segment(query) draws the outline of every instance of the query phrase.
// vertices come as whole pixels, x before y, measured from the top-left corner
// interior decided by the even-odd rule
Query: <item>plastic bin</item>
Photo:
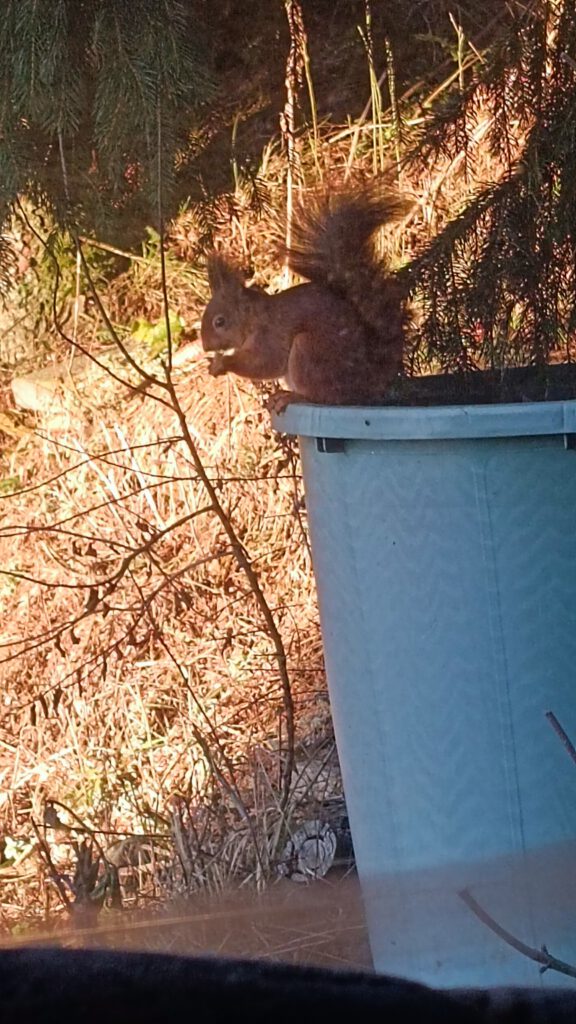
[[[299,437],[331,704],[349,814],[376,969],[441,986],[517,984],[576,985],[576,980],[552,970],[540,973],[540,965],[510,943],[516,941],[576,965],[576,766],[547,716],[549,711],[576,742],[576,401],[510,405],[420,408],[341,408],[295,405],[273,419],[276,429]]]

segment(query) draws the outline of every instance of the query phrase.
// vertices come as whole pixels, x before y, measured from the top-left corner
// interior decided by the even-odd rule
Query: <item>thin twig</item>
[[[248,555],[219,499],[216,488],[207,474],[190,431],[173,383],[169,377],[167,384],[174,410],[178,418],[181,430],[197,474],[207,492],[215,513],[219,520],[230,542],[235,560],[247,579],[263,618],[269,635],[273,644],[281,682],[287,733],[287,754],[284,767],[281,803],[282,811],[286,808],[289,799],[295,754],[294,750],[295,742],[294,707],[290,679],[287,667],[287,657],[282,638],[271,609],[261,587],[258,575],[253,567]]]
[[[294,190],[296,179],[301,180],[301,167],[296,142],[296,108],[298,91],[302,81],[303,59],[302,41],[304,29],[302,12],[299,0],[284,0],[285,11],[289,26],[290,44],[286,65],[285,85],[286,89],[286,101],[280,119],[281,137],[286,150],[287,161],[286,180],[286,226],[285,237],[286,251],[290,250],[291,244],[294,211]],[[284,268],[284,286],[289,286],[291,274],[287,261]]]
[[[72,913],[73,904],[69,897],[61,877],[54,864],[51,855],[49,847],[41,833],[35,821],[31,818],[31,824],[37,839],[40,851],[47,865],[50,877],[58,892],[68,912]]]
[[[172,372],[173,350],[172,334],[169,314],[170,310],[168,297],[166,268],[164,226],[163,198],[162,194],[163,188],[163,148],[162,125],[160,91],[158,89],[157,98],[157,172],[158,176],[157,199],[157,208],[160,244],[159,246],[161,278],[161,288],[162,292],[167,344],[167,361],[168,373]]]
[[[15,200],[15,204],[24,223],[40,244],[52,262],[54,269],[54,286],[52,290],[52,315],[54,326],[59,336],[69,345],[81,353],[94,364],[118,383],[135,394],[141,394],[142,384],[136,385],[119,374],[101,360],[77,340],[75,341],[62,327],[58,313],[57,302],[61,281],[61,272],[59,262],[50,245],[29,219],[19,200]],[[94,296],[97,307],[107,315],[94,288],[91,274],[88,279],[89,286],[92,281],[91,291]],[[111,335],[121,351],[126,350],[108,318]],[[169,403],[161,396],[150,392],[150,396],[156,401],[165,406],[169,407]],[[147,374],[148,378],[144,383],[153,383],[162,386],[164,382]],[[137,370],[141,376],[147,373],[133,361]],[[80,246],[79,236],[70,231],[78,246]],[[84,271],[87,264],[81,251],[81,259]]]
[[[576,764],[576,748],[559,722],[555,714],[551,711],[547,711],[545,715],[554,730],[561,740],[573,762]]]
[[[71,226],[70,230],[79,251],[83,271],[92,297],[102,320],[112,340],[128,363],[148,386],[164,387],[164,382],[147,371],[133,357],[113,325],[97,290],[88,264],[86,260],[80,238],[75,228]],[[166,405],[167,402],[156,395],[150,396]],[[137,387],[132,386],[134,390],[141,390]]]
[[[280,806],[283,812],[286,808],[289,800],[295,753],[294,707],[285,648],[271,608],[260,585],[259,578],[244,547],[241,542],[230,518],[219,499],[216,488],[209,477],[192,436],[171,376],[171,357],[165,367],[166,379],[165,387],[170,398],[172,407],[178,418],[184,440],[190,454],[195,470],[207,493],[212,507],[230,542],[235,560],[247,579],[273,644],[281,682],[287,735],[287,753],[283,771]],[[165,263],[161,261],[164,312],[169,332],[169,303],[166,285]],[[159,162],[158,203],[161,218],[161,162]],[[160,253],[164,254],[163,226],[160,222]],[[286,0],[287,14],[294,16],[294,3]],[[161,141],[160,111],[159,110],[158,141]],[[297,45],[292,37],[292,46]],[[293,72],[297,77],[297,68]]]
[[[106,449],[103,453],[92,452],[86,449],[81,449],[87,456],[78,462],[64,469],[57,473],[34,484],[22,486],[15,490],[7,493],[0,493],[0,501],[10,498],[20,498],[24,495],[35,491],[44,489],[78,469],[97,460],[118,468],[126,468],[123,464],[112,461],[107,456],[124,453],[126,448],[116,448],[114,449]],[[169,436],[137,445],[133,444],[130,447],[130,452],[143,448],[150,448],[161,445],[168,444],[181,440],[181,436]],[[78,446],[70,445],[50,437],[38,430],[33,433],[42,440],[49,442],[68,451],[79,452]],[[192,479],[191,477],[174,477],[170,475],[153,473],[146,474],[161,479],[179,480]]]
[[[87,236],[78,235],[80,241],[89,247],[98,249],[105,252],[148,266],[150,261],[144,257],[137,255]]]
[[[550,954],[544,944],[540,950],[530,946],[518,939],[499,924],[475,899],[468,890],[464,889],[458,895],[479,920],[511,947],[528,958],[542,965],[541,974],[549,969],[557,971],[571,977],[576,977],[576,967],[556,958]]]
[[[143,605],[146,606],[146,615],[154,631],[155,636],[179,674],[195,706],[206,722],[213,741],[225,765],[231,781],[226,779],[216,764],[209,745],[200,730],[193,721],[189,722],[192,733],[204,755],[216,779],[224,791],[228,793],[240,815],[246,823],[251,835],[257,860],[263,874],[264,866],[257,836],[249,813],[242,798],[235,776],[234,766],[222,746],[215,729],[202,704],[197,697],[186,673],[167,642],[161,628],[156,620],[150,604],[143,600]],[[134,580],[136,588],[140,589],[138,583]]]
[[[75,829],[89,836],[95,845],[104,863],[107,864],[108,860],[104,849],[98,837],[99,834],[106,834],[93,829],[70,807],[66,804],[56,799],[50,798],[45,803],[55,807],[59,807],[72,817],[77,822],[76,826],[68,826],[60,821],[58,825],[46,824],[45,822],[45,827],[56,828],[62,828],[67,832],[71,832]]]
[[[118,347],[129,364],[149,384],[158,383],[155,377],[143,369],[131,355],[122,342],[111,322],[96,289],[86,260],[83,251],[80,237],[73,223],[69,221],[68,226],[73,238],[80,261],[92,296],[102,319],[112,339]],[[67,208],[67,219],[68,221],[71,209],[71,198],[67,165],[61,128],[58,128],[58,135],[60,162]],[[72,344],[76,347],[78,342],[73,337]]]

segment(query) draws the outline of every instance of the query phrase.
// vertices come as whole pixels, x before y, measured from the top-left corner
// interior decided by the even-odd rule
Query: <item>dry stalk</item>
[[[567,963],[551,955],[545,946],[539,950],[524,943],[497,922],[477,901],[468,890],[463,890],[458,894],[462,900],[477,918],[508,945],[525,956],[541,965],[541,973],[549,969],[553,970],[571,977],[576,977],[576,966]]]
[[[294,197],[295,183],[301,181],[301,171],[296,139],[296,109],[298,92],[302,85],[304,72],[305,34],[302,9],[299,0],[283,0],[289,27],[290,43],[286,66],[285,84],[286,90],[286,100],[280,120],[281,133],[285,148],[287,160],[286,167],[286,250],[290,251],[294,210]],[[284,282],[286,287],[290,283],[291,273],[286,263],[284,273]]]
[[[209,498],[211,507],[229,540],[236,561],[247,580],[261,614],[274,647],[282,689],[287,735],[287,752],[282,776],[280,808],[283,813],[288,805],[294,762],[295,735],[294,706],[284,644],[273,613],[262,589],[258,575],[239,537],[231,518],[226,512],[208,475],[190,431],[187,420],[172,379],[169,306],[166,274],[165,243],[162,220],[160,230],[161,275],[163,304],[169,339],[169,359],[165,367],[167,392],[181,429],[183,438],[198,476]],[[296,81],[302,74],[302,47],[297,45],[304,31],[302,13],[297,0],[285,0],[291,27],[291,53],[294,46],[292,71]],[[158,120],[159,147],[158,152],[158,194],[159,212],[161,217],[162,170],[161,121],[159,113]]]
[[[229,540],[236,562],[244,574],[253,593],[273,644],[282,688],[287,734],[287,754],[282,775],[282,790],[280,806],[283,812],[288,804],[294,761],[295,730],[294,721],[294,707],[286,653],[281,635],[269,604],[261,587],[259,579],[243,545],[240,541],[230,518],[224,509],[219,499],[215,488],[206,471],[188,427],[187,421],[172,380],[168,377],[167,386],[174,410],[178,418],[181,430],[197,473],[210,499],[212,508]]]

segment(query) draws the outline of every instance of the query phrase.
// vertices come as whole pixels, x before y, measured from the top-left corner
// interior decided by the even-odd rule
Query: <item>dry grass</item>
[[[13,449],[5,476],[20,476],[20,490],[2,500],[0,608],[3,622],[0,672],[3,692],[0,743],[0,811],[3,836],[23,853],[43,822],[55,865],[75,859],[69,840],[96,831],[104,848],[125,834],[159,835],[157,856],[165,861],[165,887],[181,887],[173,864],[174,834],[184,801],[191,865],[187,886],[220,886],[231,879],[262,881],[270,872],[284,825],[279,803],[279,749],[287,744],[282,728],[282,698],[272,644],[250,591],[193,468],[174,414],[149,395],[111,396],[109,380],[90,394],[90,404],[76,401],[54,431],[49,413],[38,419],[35,431]],[[212,382],[198,353],[173,378],[197,449],[256,569],[284,638],[297,711],[301,764],[315,757],[315,747],[331,741],[313,586],[299,503],[300,482],[295,458],[272,437],[256,391],[248,384]],[[27,913],[45,912],[55,903],[46,884],[47,863],[35,850],[18,866],[8,858],[0,876],[4,928]],[[52,799],[66,805],[85,824],[73,833],[51,825]],[[299,786],[287,814],[326,786],[326,770],[306,794]],[[160,893],[158,869],[143,887],[148,896]],[[36,866],[22,886],[13,878],[34,862]],[[79,826],[61,807],[58,814],[63,824]],[[97,585],[104,599],[92,611]]]
[[[330,722],[297,456],[273,436],[257,388],[236,379],[212,381],[194,341],[174,369],[174,388],[201,460],[259,578],[285,645],[296,715],[296,762],[290,802],[282,808],[281,779],[287,744],[282,687],[273,644],[252,591],[196,471],[174,409],[156,400],[167,392],[125,389],[113,377],[75,378],[56,408],[11,427],[0,421],[9,443],[1,463],[0,590],[0,928],[7,932],[42,918],[48,923],[70,901],[79,901],[83,839],[100,863],[96,889],[113,906],[118,880],[124,905],[143,906],[175,893],[223,889],[232,884],[261,884],[273,876],[286,829],[341,792]],[[256,187],[244,181],[208,211],[202,205],[185,212],[168,229],[168,288],[171,307],[186,321],[185,341],[193,338],[207,290],[196,259],[209,234],[254,270],[257,283],[278,287],[281,268],[269,260],[286,178],[282,158],[267,148]],[[413,209],[387,243],[394,263],[409,259],[483,179],[498,177],[499,169],[481,146],[486,127],[481,109],[475,113],[477,151],[432,167],[416,166],[402,173],[400,186],[414,198]],[[154,244],[102,295],[111,318],[126,334],[135,317],[155,322],[162,318],[162,288]],[[302,181],[313,186],[320,166],[324,182],[370,172],[370,123],[338,131],[322,129],[313,154],[301,144]],[[106,334],[94,310],[82,305],[74,330],[85,349],[100,353]],[[137,385],[138,376],[116,357],[115,372]],[[148,372],[162,372],[149,351],[137,350]],[[52,347],[70,356],[53,334]]]

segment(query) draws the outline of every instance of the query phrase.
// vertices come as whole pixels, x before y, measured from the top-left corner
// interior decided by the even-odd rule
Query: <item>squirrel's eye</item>
[[[224,327],[226,323],[226,318],[222,315],[218,315],[213,318],[212,324],[215,329],[220,329]]]

